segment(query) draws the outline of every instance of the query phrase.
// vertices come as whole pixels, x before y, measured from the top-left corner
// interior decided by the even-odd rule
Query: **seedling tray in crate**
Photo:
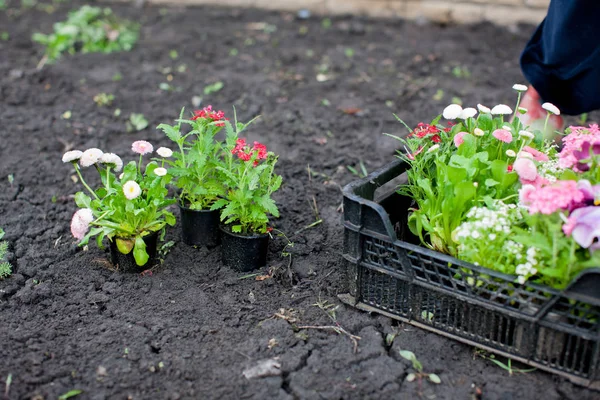
[[[407,220],[411,200],[396,193],[393,186],[377,201],[375,197],[386,183],[402,179],[403,174],[409,166],[400,159],[363,178],[344,187],[344,257],[347,270],[346,293],[339,296],[344,302],[360,309],[386,315],[445,336],[565,377],[576,383],[600,390],[600,269],[590,269],[578,276],[566,290],[561,291],[529,282],[524,285],[515,284],[515,277],[468,263],[418,245],[418,240],[408,231]]]

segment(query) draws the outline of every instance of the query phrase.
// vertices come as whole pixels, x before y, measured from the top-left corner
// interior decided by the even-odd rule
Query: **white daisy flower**
[[[450,105],[449,105],[444,109],[442,114],[445,119],[450,120],[454,120],[458,118],[463,110],[461,106],[457,104],[452,104]]]
[[[132,200],[138,197],[141,193],[141,189],[139,185],[134,181],[131,180],[126,182],[123,186],[123,190],[126,198],[130,200]]]
[[[542,108],[544,109],[550,113],[556,115],[560,115],[560,110],[554,105],[551,103],[547,102],[542,104]]]
[[[480,113],[490,114],[491,113],[491,109],[481,104],[477,104],[477,109],[478,109]]]
[[[156,150],[156,153],[160,156],[164,158],[168,158],[172,156],[173,152],[171,149],[165,147],[161,147]]]
[[[69,162],[75,162],[79,160],[83,154],[83,152],[78,150],[71,150],[73,151],[68,151],[63,155],[62,160],[64,163]]]
[[[160,176],[161,177],[166,175],[168,170],[162,167],[156,167],[153,172],[158,176]],[[439,148],[439,145],[438,146]]]
[[[502,104],[498,104],[492,108],[491,113],[494,115],[508,115],[512,114],[512,110],[509,106]]]
[[[458,119],[461,119],[466,120],[466,119],[474,117],[477,113],[477,111],[475,108],[469,107],[462,110],[458,117]]]
[[[484,136],[485,132],[481,129],[479,128],[475,128],[473,134],[476,136],[480,137]]]
[[[526,85],[520,84],[514,84],[512,88],[516,91],[520,92],[524,92],[527,91],[528,87]]]
[[[100,159],[100,162],[104,164],[109,164],[111,168],[113,168],[115,172],[119,172],[122,168],[123,166],[123,162],[119,156],[113,153],[104,153]]]
[[[517,156],[516,155],[515,151],[514,151],[510,149],[508,150],[507,150],[505,154],[509,157],[513,158]]]
[[[534,134],[528,131],[522,130],[520,131],[519,132],[519,136],[527,138],[532,139],[534,138]]]
[[[89,149],[88,149],[83,152],[79,161],[81,166],[84,167],[88,167],[95,164],[99,161],[103,154],[103,152],[99,149],[95,148],[91,148]]]

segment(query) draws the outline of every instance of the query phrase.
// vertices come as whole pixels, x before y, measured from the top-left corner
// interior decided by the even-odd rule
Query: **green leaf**
[[[233,233],[241,233],[242,231],[242,225],[238,225],[240,224],[237,225],[233,225],[231,228]]]
[[[169,139],[177,143],[181,140],[181,135],[180,131],[178,127],[167,125],[169,124],[161,124],[157,126],[157,129],[161,129],[166,135]]]
[[[134,247],[135,242],[131,239],[125,239],[117,237],[115,240],[116,246],[120,253],[125,254],[129,254],[132,250]]]
[[[129,121],[135,129],[137,131],[141,131],[147,128],[148,126],[148,122],[144,115],[140,113],[131,113]]]
[[[75,201],[76,205],[80,208],[91,208],[90,206],[91,202],[91,198],[82,192],[77,192],[75,195]]]
[[[410,351],[406,350],[400,350],[399,352],[400,356],[412,362],[412,360],[416,359],[416,357],[414,353]]]
[[[560,176],[560,180],[578,180],[579,178],[577,174],[574,170],[570,169],[564,169],[561,175]]]
[[[435,374],[429,374],[428,377],[431,382],[436,384],[440,384],[441,382],[441,380],[439,376]]]
[[[228,204],[228,200],[223,198],[214,202],[210,208],[210,210],[216,210],[221,208]]]
[[[220,91],[224,86],[223,82],[222,81],[218,81],[214,83],[206,86],[204,89],[204,94],[207,95]]]
[[[83,390],[75,389],[73,389],[63,394],[58,397],[58,400],[66,400],[73,397],[77,396],[82,393],[83,393]]]
[[[500,184],[501,183],[497,181],[489,178],[485,180],[485,186],[488,187],[492,187]]]
[[[149,259],[149,256],[146,250],[146,245],[142,237],[137,236],[135,240],[135,244],[133,249],[133,253],[135,261],[138,266],[142,266],[146,264]]]
[[[163,214],[165,218],[165,221],[168,225],[173,226],[174,226],[176,222],[176,218],[175,217],[172,213],[164,211]]]

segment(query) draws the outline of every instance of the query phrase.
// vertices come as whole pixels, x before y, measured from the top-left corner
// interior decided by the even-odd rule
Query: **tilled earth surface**
[[[336,296],[343,291],[344,265],[342,261],[341,187],[358,177],[347,169],[363,163],[368,172],[393,160],[397,142],[381,133],[404,134],[393,113],[412,125],[432,118],[457,96],[467,105],[513,103],[512,84],[523,80],[516,60],[534,27],[502,28],[485,25],[460,27],[347,17],[298,19],[294,14],[214,7],[168,8],[114,4],[113,11],[142,23],[141,39],[132,52],[66,56],[55,64],[35,70],[43,50],[31,41],[32,32],[47,32],[79,2],[70,2],[49,13],[37,8],[0,10],[0,31],[9,32],[8,40],[0,42],[0,225],[7,231],[15,273],[0,283],[0,394],[10,399],[53,399],[74,389],[83,390],[78,399],[413,399],[593,399],[599,394],[542,371],[514,375],[476,355],[473,348],[385,317],[361,312],[340,303]],[[281,156],[278,168],[285,182],[276,196],[282,216],[273,223],[295,244],[282,255],[286,241],[278,236],[271,242],[268,266],[259,273],[271,276],[261,281],[236,273],[220,264],[220,249],[191,248],[181,242],[178,229],[168,230],[167,239],[176,243],[163,262],[148,275],[115,273],[106,262],[108,253],[92,245],[85,252],[69,234],[69,221],[76,208],[72,196],[81,187],[72,180],[73,170],[60,161],[64,150],[97,147],[132,160],[131,141],[145,138],[157,146],[170,144],[154,126],[174,120],[184,105],[190,111],[194,95],[231,115],[234,105],[241,121],[262,115],[247,133],[248,139],[261,141]],[[412,366],[398,355],[401,348],[414,351],[426,371],[439,374],[442,384],[404,381]],[[150,126],[141,132],[128,133],[124,125],[131,113],[144,113]],[[112,107],[98,107],[92,99],[100,91],[116,95]],[[253,368],[271,363],[267,376],[252,377]],[[203,88],[221,80],[225,87],[207,95]],[[356,350],[350,334],[359,337]],[[165,82],[169,90],[158,89]]]

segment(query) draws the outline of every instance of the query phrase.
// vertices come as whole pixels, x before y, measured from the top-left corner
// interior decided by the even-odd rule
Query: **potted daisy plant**
[[[164,160],[159,159],[143,164],[143,156],[153,152],[153,147],[149,142],[141,140],[132,143],[132,151],[139,155],[139,159],[125,165],[118,155],[93,148],[83,151],[75,150],[66,152],[62,157],[63,163],[72,163],[79,180],[86,190],[75,193],[75,201],[80,210],[75,212],[71,222],[71,231],[81,246],[87,245],[91,238],[96,237],[97,245],[102,249],[104,237],[109,239],[112,264],[120,270],[128,272],[140,271],[153,264],[156,254],[158,241],[163,239],[165,225],[174,225],[175,217],[166,209],[176,201],[169,198],[166,186],[172,177],[164,166]],[[82,170],[94,166],[100,177],[100,184],[95,190],[87,183],[82,174]],[[156,153],[166,154],[167,149],[159,148]]]

